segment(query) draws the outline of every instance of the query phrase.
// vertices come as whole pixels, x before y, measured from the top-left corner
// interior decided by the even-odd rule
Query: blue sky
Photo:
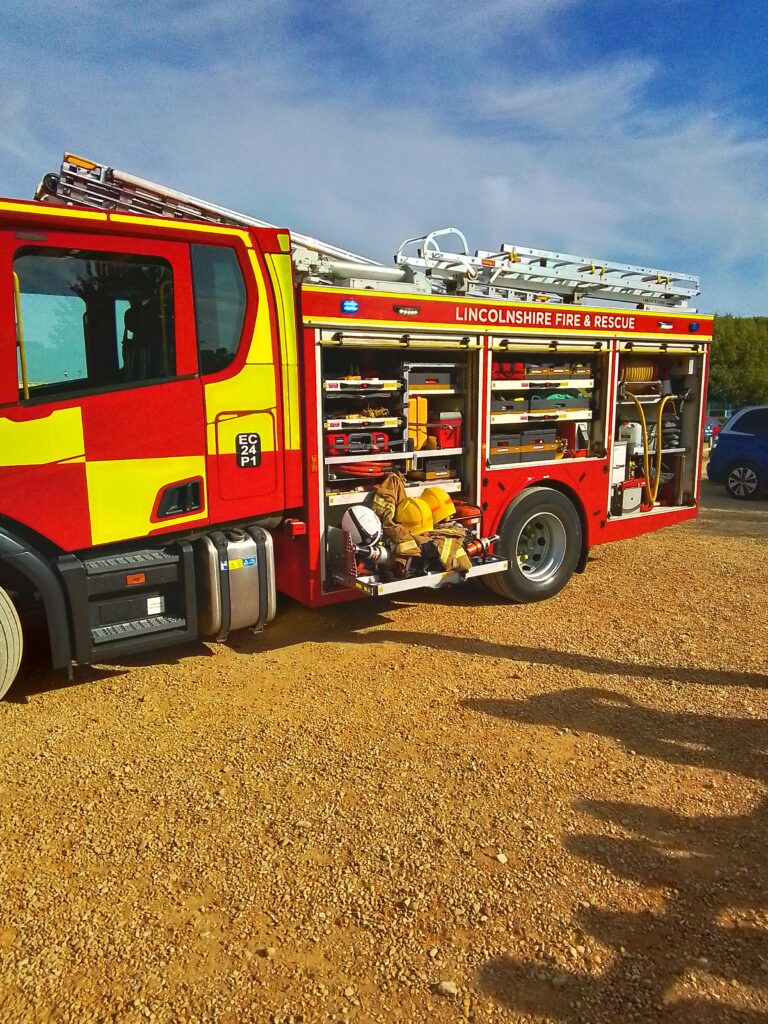
[[[646,264],[702,276],[701,309],[768,316],[768,5],[756,1],[658,0],[651,4],[618,0],[279,0],[111,3],[106,0],[6,0],[0,44],[0,194],[28,198],[44,171],[56,168],[65,148],[389,262],[401,238],[447,224],[463,228],[473,247],[490,248],[508,242]]]

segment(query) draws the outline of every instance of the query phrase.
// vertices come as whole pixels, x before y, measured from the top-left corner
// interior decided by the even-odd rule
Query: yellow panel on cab
[[[0,417],[0,467],[23,465],[43,465],[64,461],[82,460],[84,456],[84,444],[81,408],[66,408],[53,411],[50,415],[24,421]]]
[[[205,456],[167,457],[166,458],[88,462],[86,466],[92,537],[94,544],[145,536],[160,528],[194,522],[206,518],[206,507],[199,511],[153,523],[151,517],[159,492],[169,484],[198,477],[205,481]]]

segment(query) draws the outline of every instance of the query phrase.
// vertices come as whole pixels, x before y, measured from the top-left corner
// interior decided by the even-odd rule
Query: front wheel
[[[495,552],[510,560],[508,571],[486,577],[487,586],[500,596],[523,604],[543,600],[558,594],[563,589],[577,567],[582,550],[583,534],[580,516],[572,501],[559,491],[546,487],[533,487],[524,491],[511,502],[502,520]]]
[[[762,483],[759,471],[756,467],[748,463],[739,463],[730,468],[725,481],[726,490],[731,497],[743,500],[747,500],[756,497],[762,488]]]
[[[0,700],[5,695],[16,677],[21,660],[23,641],[22,627],[15,607],[7,593],[0,586]]]

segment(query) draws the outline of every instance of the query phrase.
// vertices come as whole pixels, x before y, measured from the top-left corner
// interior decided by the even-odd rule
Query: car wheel
[[[726,477],[725,486],[729,496],[742,500],[748,500],[757,496],[762,489],[763,483],[760,472],[752,463],[737,463],[730,468]]]
[[[504,572],[486,577],[489,589],[508,600],[525,603],[543,600],[553,596],[563,589],[577,567],[582,548],[583,536],[581,521],[578,511],[570,499],[560,492],[548,487],[532,487],[525,490],[511,502],[503,518],[495,551],[509,560],[509,568]]]

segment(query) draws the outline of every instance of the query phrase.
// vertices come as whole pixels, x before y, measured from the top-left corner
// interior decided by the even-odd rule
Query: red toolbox
[[[439,422],[427,422],[427,435],[436,439],[438,449],[446,449],[457,448],[461,446],[462,426],[462,417],[460,412],[447,412],[439,414]]]
[[[368,432],[334,432],[327,434],[325,440],[327,454],[363,454],[385,452],[389,450],[390,438],[386,432],[380,431],[372,431]]]
[[[494,360],[492,366],[492,378],[495,380],[519,380],[525,378],[525,364],[522,362],[511,362]]]

